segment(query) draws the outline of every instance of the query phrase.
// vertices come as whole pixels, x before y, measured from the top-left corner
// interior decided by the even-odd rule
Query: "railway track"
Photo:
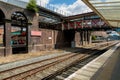
[[[94,52],[98,54],[95,54],[91,55],[86,58],[82,59],[84,60],[76,61],[76,62],[72,64],[60,71],[46,77],[41,80],[63,80],[78,70],[91,61],[100,55],[107,50],[103,50],[99,52]]]
[[[75,63],[79,61],[82,61],[86,59],[92,55],[94,55],[97,51],[98,50],[82,49],[84,50],[73,52],[75,53],[71,53],[55,57],[43,60],[28,64],[22,66],[14,67],[16,68],[7,69],[3,71],[0,71],[0,80],[46,80],[51,78],[52,76],[53,78],[53,75],[64,70],[68,68]]]
[[[58,63],[54,65],[53,65],[50,67],[41,72],[37,73],[34,77],[33,75],[33,78],[26,79],[29,80],[34,80],[32,79],[36,80],[41,80],[48,76],[52,74],[54,74],[59,71],[60,71],[64,68],[73,63],[77,61],[75,60],[81,60],[89,56],[90,54],[89,53],[92,53],[91,52],[84,54],[79,54],[73,57],[66,59],[65,59]],[[35,78],[36,76],[36,79]]]
[[[87,57],[81,60],[75,61],[75,62],[60,70],[55,73],[48,76],[42,79],[43,80],[63,80],[78,70],[91,61],[106,51],[111,47],[114,45],[116,44],[113,44],[108,47],[103,48],[105,49],[102,48],[103,46],[101,48],[103,49],[99,51],[94,51],[91,53],[92,54]],[[95,49],[97,49],[96,46]]]
[[[86,53],[87,54],[82,54],[74,53],[72,54],[67,54],[60,56],[59,56],[52,58],[48,59],[33,63],[21,66],[19,66],[14,68],[8,69],[10,70],[5,70],[0,72],[0,80],[22,80],[32,76],[33,75],[46,69],[52,66],[65,61],[66,60],[70,59],[71,58],[75,58],[76,55],[76,58],[79,54],[81,58],[82,57],[88,54]],[[88,51],[87,49],[86,51]]]

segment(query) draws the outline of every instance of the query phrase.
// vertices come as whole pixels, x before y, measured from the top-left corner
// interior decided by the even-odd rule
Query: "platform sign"
[[[41,36],[42,34],[42,32],[40,31],[31,31],[31,36],[36,36],[34,37],[38,36]]]

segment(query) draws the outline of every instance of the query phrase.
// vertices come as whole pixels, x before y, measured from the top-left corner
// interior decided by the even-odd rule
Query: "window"
[[[12,47],[21,47],[26,46],[27,41],[26,40],[27,35],[26,32],[28,22],[26,16],[21,12],[14,12],[11,17],[12,22],[11,25],[12,25],[11,32],[11,43]]]

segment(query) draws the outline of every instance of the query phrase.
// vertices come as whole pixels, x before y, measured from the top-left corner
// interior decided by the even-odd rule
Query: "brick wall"
[[[4,50],[4,48],[0,47],[0,56],[4,56],[3,52],[4,53],[5,53]]]
[[[40,17],[39,15],[21,8],[16,6],[12,6],[9,4],[0,2],[0,9],[4,12],[5,16],[5,18],[11,20],[11,16],[14,12],[18,11],[24,14],[27,18],[29,23],[31,23],[33,24],[26,27],[28,27],[28,31],[27,36],[28,34],[27,38],[28,36],[28,52],[35,51],[47,50],[55,48],[57,48],[70,47],[71,45],[71,41],[74,40],[74,31],[70,31],[70,29],[68,32],[56,30],[44,29],[39,28],[39,21],[38,21]],[[11,50],[10,46],[11,47],[10,43],[11,35],[10,36],[11,30],[11,23],[9,22],[7,22],[5,28],[6,26],[5,30],[6,28],[5,32],[6,30],[6,38],[7,38],[6,42],[6,46],[8,47],[5,51],[7,52],[11,51]],[[42,35],[40,36],[31,36],[30,33],[32,31],[41,31],[42,33]],[[4,53],[4,51],[5,50],[0,50],[0,53]],[[77,39],[76,37],[76,41],[80,41]],[[79,34],[75,35],[78,36],[79,36]]]

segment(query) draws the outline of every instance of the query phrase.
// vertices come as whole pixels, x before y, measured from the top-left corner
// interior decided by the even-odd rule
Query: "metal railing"
[[[55,12],[63,15],[66,16],[73,15],[71,14],[59,9],[60,8],[55,7],[51,4],[48,4],[44,2],[40,1],[39,0],[38,6],[40,6]],[[28,2],[23,1],[19,0],[0,0],[1,1],[14,5],[18,6],[19,7],[26,8],[26,7],[28,3]]]
[[[38,5],[39,5],[50,10],[58,13],[66,16],[73,15],[60,9],[51,4],[48,4],[42,1],[39,1]]]
[[[14,5],[18,6],[19,7],[26,8],[26,7],[28,3],[23,1],[17,0],[0,0],[1,1]]]

